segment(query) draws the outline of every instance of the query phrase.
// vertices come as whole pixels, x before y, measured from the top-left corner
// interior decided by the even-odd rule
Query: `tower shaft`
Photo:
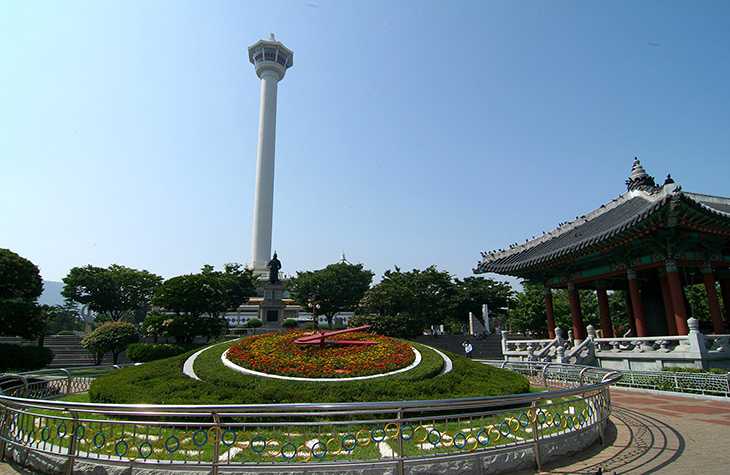
[[[274,183],[277,94],[279,75],[273,71],[264,71],[261,76],[260,104],[255,191],[252,232],[251,267],[257,271],[264,271],[271,255],[273,204],[273,187]]]

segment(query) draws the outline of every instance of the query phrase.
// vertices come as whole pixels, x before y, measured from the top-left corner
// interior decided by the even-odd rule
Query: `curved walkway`
[[[730,401],[707,400],[612,389],[611,394],[614,407],[610,425],[606,429],[605,449],[599,446],[556,464],[544,467],[543,473],[578,474],[594,474],[598,473],[611,474],[721,474],[728,473],[728,456],[730,452]]]

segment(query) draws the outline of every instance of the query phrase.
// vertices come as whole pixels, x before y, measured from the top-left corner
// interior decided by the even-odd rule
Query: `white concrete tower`
[[[286,70],[293,65],[293,52],[276,40],[272,34],[270,40],[260,40],[248,48],[250,62],[255,66],[256,73],[261,80],[259,124],[257,153],[255,193],[253,215],[251,258],[250,266],[257,273],[266,272],[266,267],[271,257],[274,171],[275,167],[275,150],[277,95],[278,82],[284,77]]]

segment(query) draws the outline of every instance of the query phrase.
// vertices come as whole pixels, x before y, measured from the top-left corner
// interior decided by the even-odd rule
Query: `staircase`
[[[483,359],[502,359],[501,335],[493,334],[485,337],[478,337],[462,335],[420,336],[414,339],[416,342],[460,355],[464,356],[464,350],[461,343],[468,339],[471,342],[473,347],[472,358]]]
[[[47,336],[44,341],[44,346],[52,350],[54,354],[54,358],[48,367],[51,368],[59,368],[77,366],[93,366],[95,362],[93,356],[80,345],[81,337],[74,335],[54,335],[52,336]],[[18,337],[0,337],[0,343],[36,346],[38,342],[25,340]],[[102,362],[103,365],[112,365],[112,357],[109,352],[104,358]],[[124,361],[124,355],[120,355],[120,362]]]

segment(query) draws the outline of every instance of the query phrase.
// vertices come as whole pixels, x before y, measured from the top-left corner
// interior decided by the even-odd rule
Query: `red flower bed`
[[[245,368],[264,373],[288,376],[316,378],[330,378],[363,376],[390,372],[410,365],[415,360],[415,355],[410,345],[392,338],[361,332],[347,334],[346,339],[376,341],[375,345],[364,346],[346,345],[327,345],[323,348],[318,345],[295,345],[294,340],[312,332],[291,331],[247,337],[233,344],[230,348],[227,356],[229,360]]]

